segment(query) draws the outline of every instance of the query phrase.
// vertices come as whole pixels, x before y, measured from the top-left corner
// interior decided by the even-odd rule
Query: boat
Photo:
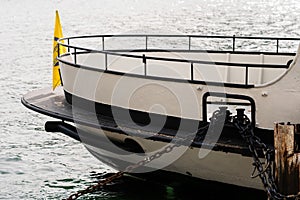
[[[259,177],[253,178],[253,152],[232,121],[239,119],[249,121],[255,136],[268,146],[274,146],[274,122],[283,122],[297,123],[300,119],[300,88],[298,87],[300,79],[300,50],[290,48],[291,44],[298,45],[300,38],[259,37],[247,36],[179,35],[127,34],[125,35],[91,35],[60,38],[57,50],[65,48],[64,52],[57,52],[60,69],[61,86],[53,90],[49,88],[42,88],[29,92],[22,97],[22,102],[28,109],[57,119],[45,122],[45,130],[49,132],[60,132],[82,142],[94,156],[112,168],[142,177],[159,172],[169,177],[174,175],[212,181],[261,190],[266,188]],[[97,47],[87,47],[91,44]]]

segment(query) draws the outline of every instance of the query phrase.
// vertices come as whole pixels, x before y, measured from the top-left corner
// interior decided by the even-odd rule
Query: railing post
[[[191,36],[188,36],[189,41],[188,42],[188,49],[190,52],[191,48]]]
[[[203,119],[201,119],[205,122],[209,121],[207,119],[207,100],[209,93],[205,93],[203,96],[202,101],[202,113]]]
[[[194,81],[194,70],[193,63],[191,63],[191,81]]]
[[[74,50],[74,64],[77,64],[77,52],[75,47]]]
[[[146,62],[146,58],[144,53],[143,55],[142,61],[144,64],[144,75],[147,76]]]
[[[279,39],[277,39],[276,52],[277,53],[279,53]]]
[[[145,41],[145,49],[148,50],[148,36],[146,36]]]
[[[70,46],[69,48],[70,42],[69,38],[67,39],[68,47],[68,52],[70,52]]]
[[[234,34],[232,39],[233,39],[232,43],[233,42],[232,48],[234,53],[235,49],[236,36]]]
[[[105,71],[107,71],[107,66],[108,68],[107,64],[108,66],[107,59],[107,53],[105,53]]]
[[[248,76],[249,70],[247,65],[246,67],[246,72],[245,81],[245,85],[248,86],[248,79],[249,77]]]
[[[57,52],[58,56],[56,57],[60,57],[60,45],[61,44],[57,43]]]
[[[61,83],[61,86],[64,86],[62,77],[61,73],[61,69],[59,68],[58,70]]]
[[[105,48],[104,41],[104,36],[102,36],[102,48],[103,52]]]

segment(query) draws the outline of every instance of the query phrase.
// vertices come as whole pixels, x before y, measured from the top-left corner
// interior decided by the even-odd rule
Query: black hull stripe
[[[150,121],[149,113],[144,112],[135,110],[130,110],[118,107],[100,103],[87,100],[77,96],[73,95],[66,91],[64,91],[67,102],[71,104],[75,99],[76,103],[80,103],[80,107],[84,109],[94,109],[98,115],[108,117],[112,120],[114,119],[111,109],[115,109],[115,111],[121,113],[123,112],[130,113],[131,120],[140,125],[143,126],[149,125]],[[248,147],[244,142],[239,134],[237,130],[232,127],[228,127],[224,126],[223,131],[218,142],[217,142],[213,148],[213,150],[240,154],[246,156],[251,156]],[[207,122],[188,119],[184,119],[172,116],[166,116],[155,114],[151,114],[151,118],[166,120],[160,136],[149,137],[148,139],[157,141],[170,142],[170,138],[168,136],[173,136],[177,134],[176,130],[178,130],[180,123],[184,121],[185,125],[186,124],[190,123],[192,128],[197,122],[199,128],[205,126]],[[263,141],[267,143],[272,144],[273,139],[273,135],[272,131],[256,128],[255,132]],[[201,139],[199,142],[193,142],[190,146],[199,147],[204,147],[211,148],[211,146],[203,144]],[[189,127],[185,127],[187,132]],[[117,131],[122,134],[127,134],[122,132]]]
[[[126,109],[119,107],[101,103],[96,103],[92,101],[87,100],[74,95],[64,90],[66,101],[70,104],[72,104],[76,98],[76,104],[86,110],[92,111],[96,111],[97,114],[112,118],[112,119],[117,116],[114,116],[112,110],[114,110],[114,113],[118,113],[118,116],[127,116],[129,111],[129,113],[132,121],[136,123],[137,124],[144,126],[148,125],[151,121],[149,113],[131,109]],[[177,117],[172,116],[168,116],[157,114],[151,113],[151,117],[153,121],[154,117],[156,122],[157,121],[161,122],[162,120],[165,121],[164,127],[162,128],[167,129],[169,129],[178,130],[179,128],[180,123],[185,122],[185,124],[189,124],[193,125],[198,124],[198,126],[202,126],[208,123],[204,122],[190,119],[184,119]],[[128,121],[130,119],[121,119],[123,120],[127,120]],[[188,131],[190,130],[185,130]]]

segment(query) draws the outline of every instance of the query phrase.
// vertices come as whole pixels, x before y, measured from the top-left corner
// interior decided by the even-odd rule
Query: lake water
[[[26,109],[20,102],[22,95],[34,89],[51,86],[52,70],[52,44],[55,10],[59,9],[64,36],[99,34],[142,33],[160,33],[233,35],[300,37],[300,4],[298,0],[193,0],[113,0],[91,0],[87,1],[73,0],[53,1],[15,0],[1,0],[0,65],[1,69],[0,78],[0,130],[0,199],[60,199],[65,198],[72,193],[93,183],[111,170],[87,152],[83,145],[59,133],[45,133],[44,124],[49,118]],[[198,199],[216,199],[227,195],[233,199],[242,199],[249,198],[249,191],[239,190],[219,191],[215,186],[205,184],[193,186],[167,187],[159,184],[132,179],[127,177],[116,182],[95,194],[87,195],[81,199],[191,199],[191,194],[200,195]],[[256,200],[264,197],[260,192]]]

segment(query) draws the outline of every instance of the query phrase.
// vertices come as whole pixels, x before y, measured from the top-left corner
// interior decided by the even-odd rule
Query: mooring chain
[[[270,199],[275,200],[296,200],[300,199],[300,195],[284,195],[278,192],[275,180],[272,169],[272,158],[274,154],[274,148],[263,143],[260,138],[255,135],[254,133],[252,124],[250,120],[245,114],[241,114],[228,119],[228,112],[223,110],[216,110],[213,114],[208,125],[198,129],[197,135],[192,134],[184,139],[180,138],[176,138],[175,142],[167,146],[162,150],[134,164],[127,166],[125,170],[116,173],[105,179],[100,181],[96,184],[90,186],[83,190],[77,192],[68,197],[66,200],[74,200],[85,194],[92,193],[98,191],[102,187],[110,183],[116,179],[120,178],[126,173],[132,172],[135,169],[146,165],[154,160],[159,158],[163,155],[172,151],[176,147],[187,144],[186,142],[194,141],[198,140],[202,140],[207,133],[209,127],[211,126],[212,130],[209,131],[214,131],[214,125],[218,127],[218,123],[224,124],[224,118],[226,122],[232,122],[234,126],[238,129],[240,134],[247,144],[253,158],[253,164],[254,168],[253,172],[251,176],[253,178],[260,177],[266,191]],[[264,162],[260,161],[264,158]],[[260,155],[263,155],[262,159]],[[258,172],[255,174],[256,170]]]
[[[163,155],[169,153],[176,147],[180,147],[180,146],[188,144],[196,140],[195,135],[196,134],[192,134],[190,135],[189,135],[185,138],[173,138],[173,142],[166,146],[163,150],[159,151],[152,155],[143,159],[135,164],[134,164],[127,166],[125,170],[123,171],[118,172],[105,179],[100,181],[94,185],[89,186],[85,189],[77,192],[69,196],[68,198],[64,199],[65,200],[74,200],[86,194],[95,192],[99,190],[99,189],[117,179],[122,177],[125,173],[129,173],[138,168],[144,166],[149,163],[156,159],[160,158]],[[197,134],[198,138],[202,138],[202,135],[206,134],[209,124],[205,125],[207,126],[202,127],[197,130]],[[214,119],[216,120],[220,118],[218,117],[212,117],[212,121]],[[218,115],[218,112],[216,112],[212,115]]]
[[[170,144],[167,146],[162,150],[134,164],[127,166],[125,170],[123,171],[118,172],[112,175],[104,180],[99,181],[97,184],[93,185],[90,186],[83,190],[77,192],[71,195],[66,199],[64,200],[74,200],[85,194],[92,193],[97,191],[102,187],[108,184],[117,179],[122,177],[125,173],[129,173],[133,171],[135,169],[144,166],[154,160],[159,158],[163,155],[170,152],[176,147],[177,147],[181,146],[183,141],[177,140],[177,142]]]
[[[149,163],[156,159],[160,158],[163,155],[171,152],[175,147],[179,147],[183,145],[185,146],[190,145],[191,142],[195,141],[199,141],[203,139],[207,133],[207,132],[211,126],[210,132],[214,132],[216,127],[218,127],[218,124],[222,123],[223,124],[227,113],[222,110],[216,110],[212,115],[210,119],[210,123],[206,124],[205,126],[201,127],[197,130],[196,136],[195,138],[195,133],[188,135],[187,134],[185,138],[181,138],[175,137],[173,138],[172,143],[171,143],[162,149],[164,150],[159,151],[152,155],[134,164],[127,166],[125,170],[123,171],[118,172],[105,179],[100,181],[94,185],[92,185],[83,190],[81,190],[71,195],[66,199],[63,200],[74,200],[86,194],[95,192],[97,191],[104,186],[119,178],[120,178],[126,173],[132,172],[135,169],[144,166]]]
[[[106,185],[114,180],[119,178],[123,176],[124,172],[120,171],[122,172],[118,172],[105,179],[98,182],[97,184],[89,186],[86,189],[82,190],[79,191],[71,195],[66,199],[64,200],[74,200],[80,197],[81,196],[86,195],[84,194],[92,193],[99,190],[102,187]]]
[[[246,142],[252,155],[254,161],[253,164],[254,168],[253,172],[251,176],[253,178],[260,177],[266,191],[270,199],[275,200],[284,200],[289,199],[293,200],[300,199],[300,194],[294,195],[284,195],[278,192],[274,176],[272,170],[272,157],[274,154],[274,148],[267,145],[261,141],[261,139],[254,134],[252,123],[246,115],[242,115],[244,116],[240,117],[234,116],[232,121],[235,126],[239,131],[241,135]],[[263,158],[265,162],[262,162],[260,156],[263,152]],[[257,174],[255,176],[254,174],[257,170]]]

